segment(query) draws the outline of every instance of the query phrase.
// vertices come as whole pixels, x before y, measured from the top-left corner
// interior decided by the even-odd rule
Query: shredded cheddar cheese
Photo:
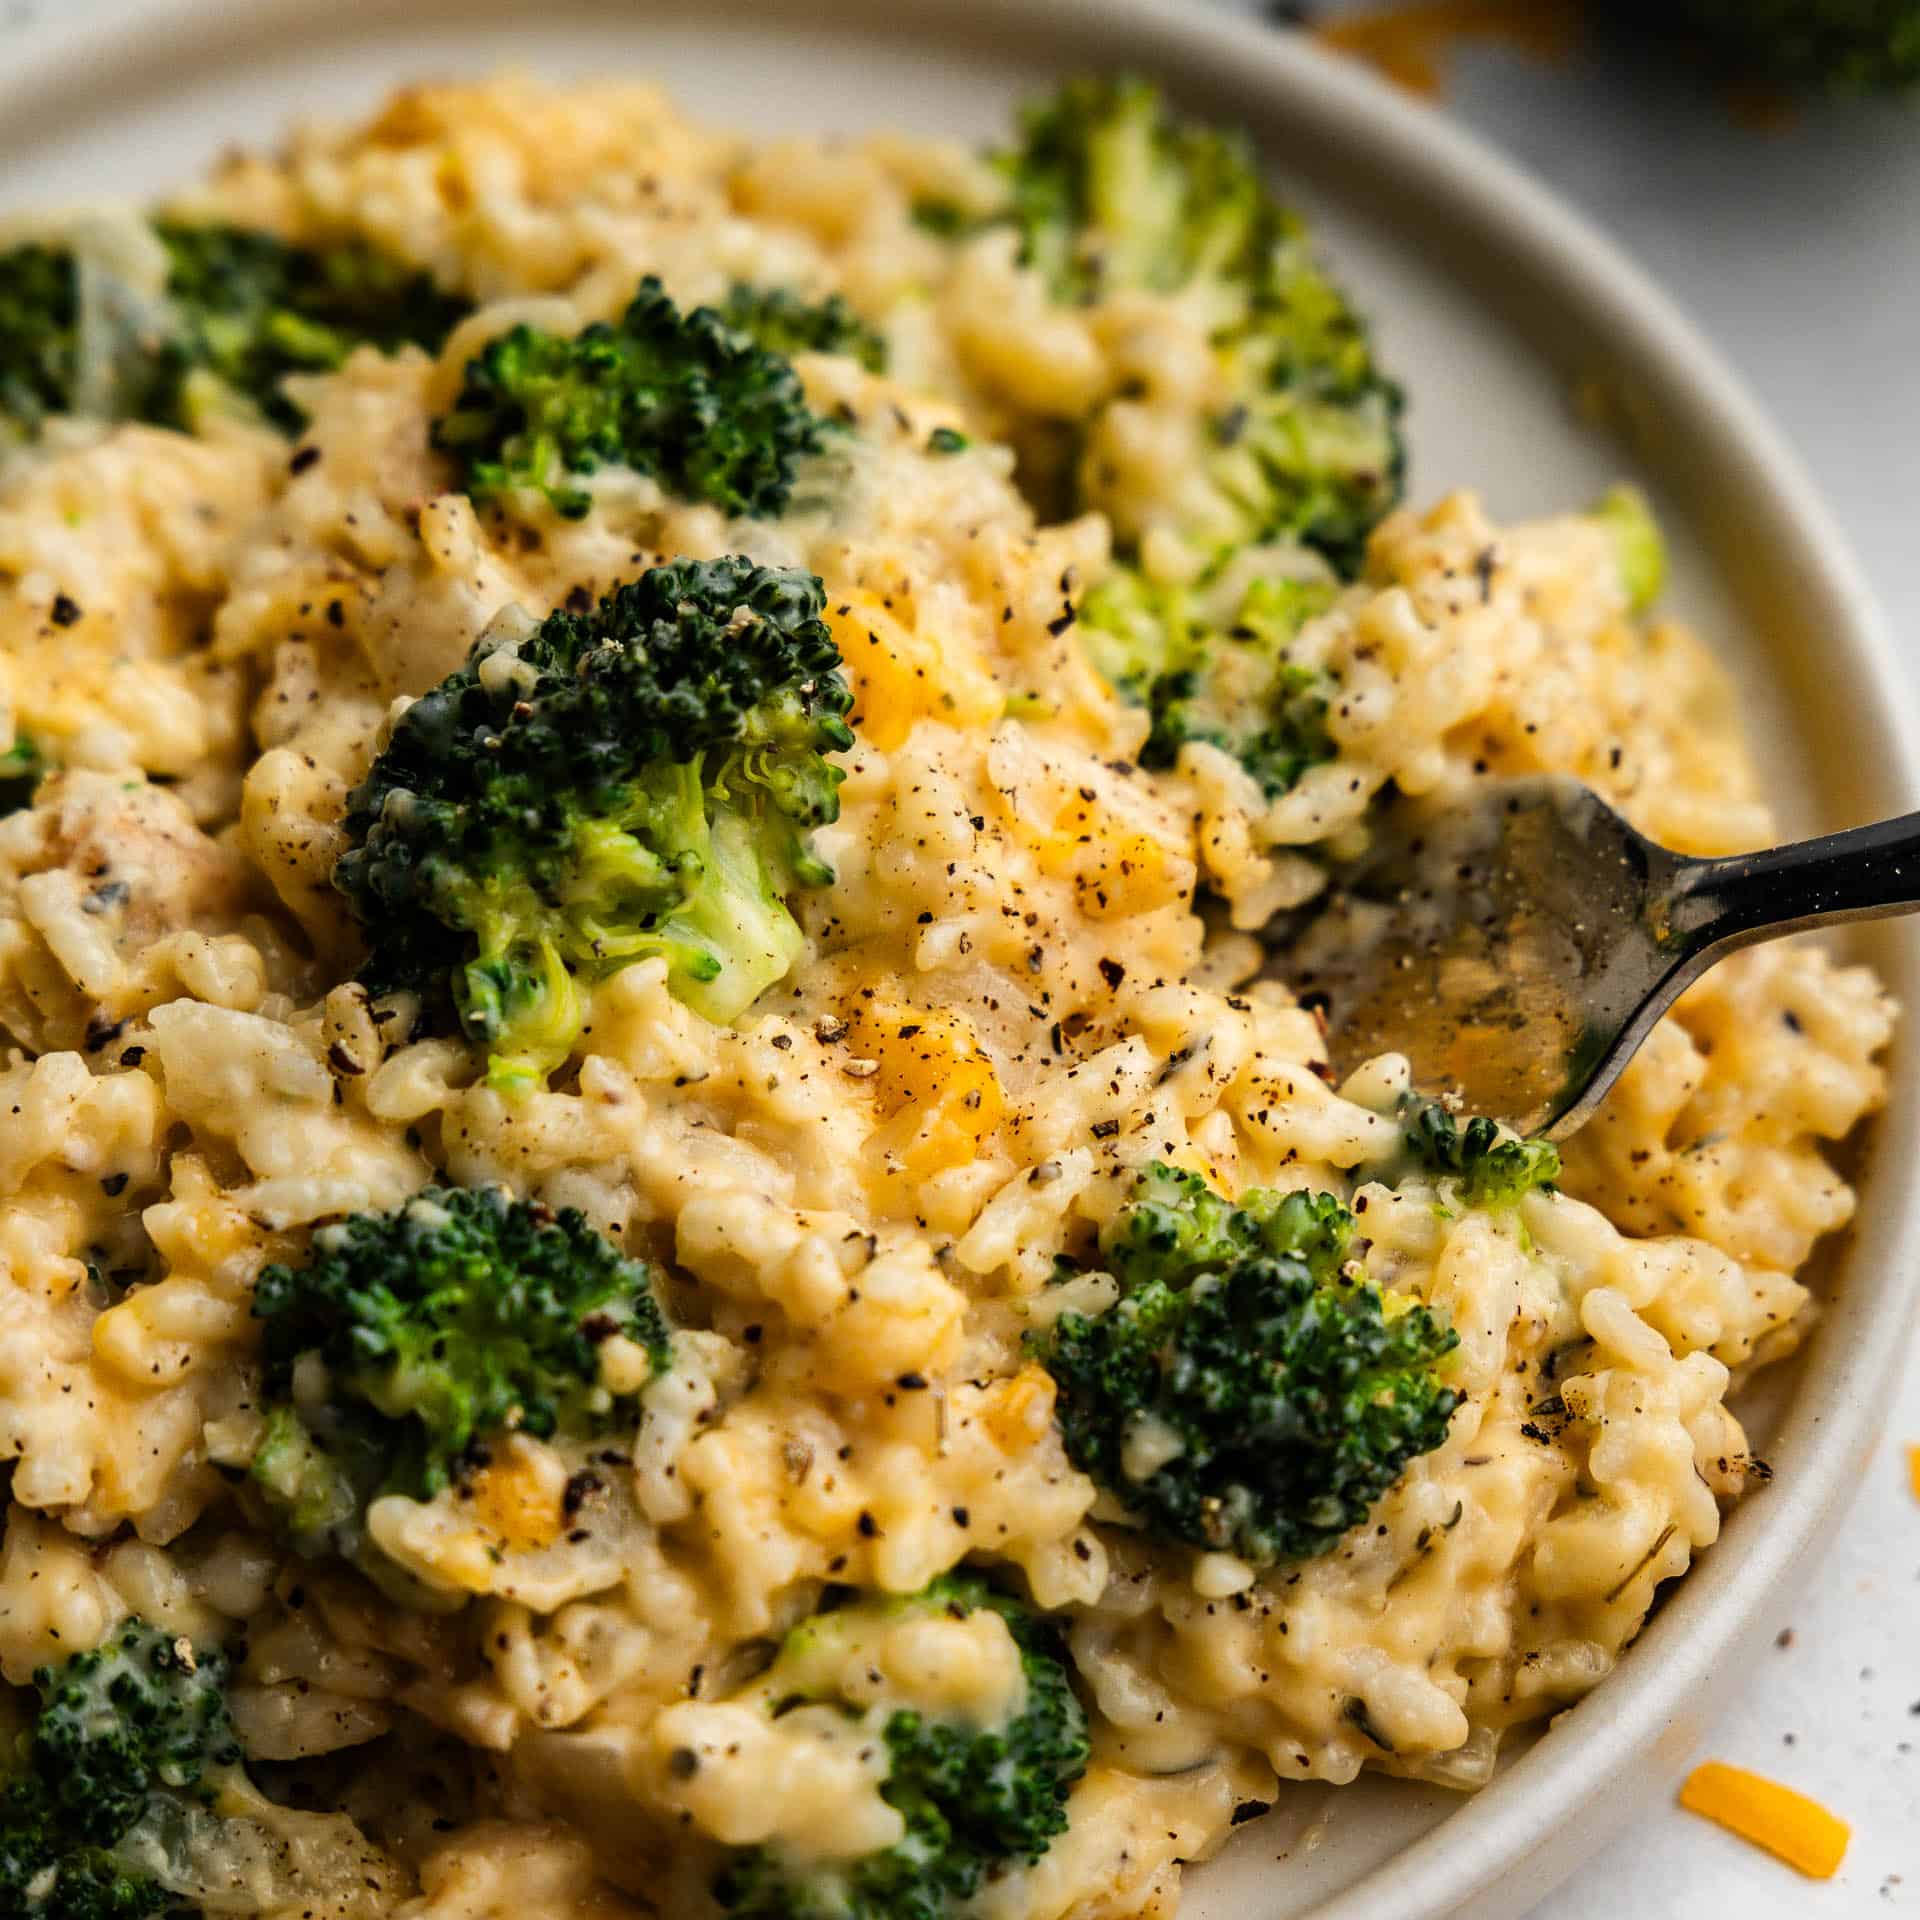
[[[1582,23],[1577,9],[1560,0],[1416,0],[1411,4],[1329,23],[1315,31],[1321,44],[1372,65],[1386,79],[1421,98],[1445,98],[1447,64],[1453,52],[1468,42],[1503,45],[1540,59],[1560,60],[1580,37]]]
[[[1751,1772],[1718,1762],[1707,1762],[1695,1768],[1679,1791],[1680,1804],[1771,1853],[1806,1876],[1822,1880],[1832,1878],[1843,1861],[1850,1839],[1850,1826],[1819,1804],[1789,1788]]]

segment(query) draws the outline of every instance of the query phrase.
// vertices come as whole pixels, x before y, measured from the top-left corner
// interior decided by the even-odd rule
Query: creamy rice
[[[388,1857],[325,1910],[426,1920],[699,1912],[719,1845],[859,1825],[872,1785],[769,1738],[727,1750],[716,1692],[835,1581],[904,1594],[971,1557],[1060,1614],[1095,1725],[1095,1756],[1052,1851],[984,1896],[988,1920],[1162,1916],[1243,1803],[1374,1767],[1463,1788],[1487,1779],[1503,1731],[1562,1710],[1600,1682],[1757,1473],[1728,1391],[1795,1345],[1809,1315],[1797,1271],[1853,1204],[1826,1151],[1880,1103],[1892,1006],[1870,975],[1799,942],[1730,960],[1682,1002],[1569,1153],[1562,1183],[1509,1213],[1449,1209],[1426,1178],[1367,1179],[1398,1139],[1392,1062],[1331,1087],[1315,1020],[1271,984],[1243,991],[1245,935],[1203,936],[1195,889],[1224,895],[1243,929],[1316,884],[1304,849],[1354,832],[1373,796],[1543,769],[1576,773],[1671,846],[1713,854],[1765,842],[1773,829],[1720,672],[1693,636],[1631,612],[1603,532],[1583,515],[1500,528],[1466,495],[1380,528],[1363,578],[1302,632],[1297,657],[1336,676],[1332,759],[1272,802],[1221,752],[1191,744],[1172,773],[1138,770],[1145,719],[1111,695],[1066,618],[1109,566],[1109,544],[1186,518],[1206,340],[1174,302],[1062,311],[991,234],[955,258],[911,221],[915,193],[986,197],[977,159],[931,142],[753,142],[690,127],[651,89],[507,82],[403,93],[366,127],[300,133],[280,158],[231,162],[184,204],[306,240],[362,233],[483,303],[438,358],[363,354],[298,391],[312,419],[294,469],[275,438],[62,426],[0,473],[0,715],[55,746],[60,768],[0,837],[0,1447],[14,1461],[0,1562],[0,1671],[15,1687],[133,1614],[241,1648],[235,1716],[257,1761],[345,1756],[338,1795]],[[517,1099],[489,1088],[471,1050],[352,985],[358,938],[331,881],[344,806],[396,697],[423,693],[510,603],[539,614],[669,556],[730,553],[818,572],[857,700],[840,820],[818,837],[838,884],[805,904],[806,955],[733,1029],[709,1026],[643,961],[599,986],[572,1068]],[[1263,1574],[1117,1525],[1062,1449],[1048,1376],[1022,1357],[1060,1251],[1112,1215],[1135,1168],[1156,1157],[1205,1170],[1224,1188],[1312,1186],[1362,1210],[1369,1275],[1443,1312],[1460,1335],[1453,1425],[1333,1553]],[[519,1439],[486,1472],[483,1498],[378,1502],[375,1542],[447,1604],[408,1612],[347,1571],[293,1561],[233,1490],[261,1435],[252,1282],[338,1214],[393,1205],[438,1175],[570,1206],[698,1289],[707,1318],[647,1400],[632,1477],[589,1542],[561,1536],[551,1447]],[[892,342],[890,376],[803,356],[811,398],[852,418],[830,495],[776,523],[730,522],[623,472],[593,479],[594,512],[521,539],[456,493],[425,435],[479,341],[520,317],[563,328],[617,312],[644,271],[691,304],[744,279],[848,296]],[[1091,515],[1037,526],[1001,446],[1046,409],[1117,391]],[[961,1635],[936,1664],[985,1700],[1007,1675]],[[662,1761],[680,1744],[712,1748],[695,1794]],[[961,454],[926,450],[939,425],[972,434]]]

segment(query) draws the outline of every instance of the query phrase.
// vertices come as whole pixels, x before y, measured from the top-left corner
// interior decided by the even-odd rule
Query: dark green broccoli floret
[[[45,757],[34,740],[17,730],[12,744],[0,754],[0,817],[30,805],[39,782],[48,769]]]
[[[227,1662],[218,1649],[202,1649],[136,1619],[126,1622],[104,1646],[35,1673],[40,1712],[16,1754],[16,1771],[0,1797],[0,1910],[44,1920],[143,1920],[184,1905],[148,1876],[129,1870],[109,1852],[147,1813],[156,1797],[211,1801],[213,1779],[241,1761],[226,1702]]]
[[[1345,573],[1357,572],[1368,533],[1398,499],[1404,469],[1399,390],[1376,368],[1363,321],[1314,259],[1302,222],[1271,195],[1245,138],[1176,117],[1152,85],[1131,78],[1082,78],[1026,111],[1018,144],[996,160],[1008,184],[1008,205],[996,218],[1017,228],[1024,260],[1042,273],[1059,301],[1087,305],[1125,289],[1177,294],[1203,303],[1222,375],[1223,399],[1212,419],[1206,468],[1214,506],[1192,535],[1210,547],[1286,538],[1315,547]]]
[[[154,1879],[122,1866],[112,1855],[96,1849],[61,1845],[54,1828],[43,1818],[9,1809],[0,1812],[0,1904],[0,1910],[24,1920],[154,1920],[154,1916],[173,1915],[185,1920],[193,1911]]]
[[[242,396],[284,432],[299,432],[306,417],[282,390],[287,375],[331,371],[363,344],[390,354],[411,343],[435,351],[470,309],[468,301],[441,292],[429,275],[400,264],[357,240],[315,249],[293,246],[265,233],[226,226],[163,223],[157,228],[171,258],[166,293],[178,323],[171,378],[164,378],[150,417],[190,427],[192,408],[185,382],[202,369],[230,393]]]
[[[104,1646],[34,1675],[42,1706],[32,1734],[31,1769],[70,1832],[96,1845],[109,1845],[139,1818],[149,1793],[162,1787],[184,1792],[199,1788],[207,1771],[237,1764],[241,1757],[224,1698],[228,1664],[218,1649],[197,1650],[181,1639],[134,1619]]]
[[[804,351],[851,357],[873,373],[885,372],[888,358],[886,342],[862,320],[840,294],[830,294],[821,302],[809,302],[786,288],[761,288],[737,282],[718,310],[725,324],[770,353],[790,358]]]
[[[728,558],[659,566],[582,614],[555,612],[523,639],[484,638],[468,663],[407,709],[347,809],[352,846],[335,873],[373,949],[362,979],[377,992],[400,986],[451,997],[467,1034],[491,1047],[497,1084],[523,1085],[564,1059],[581,1026],[584,986],[651,954],[667,957],[672,991],[712,1020],[729,1021],[790,968],[803,941],[785,901],[793,889],[832,878],[807,845],[808,831],[837,817],[840,771],[823,756],[853,741],[843,718],[851,704],[815,578]]]
[[[427,1498],[476,1462],[475,1450],[487,1437],[512,1429],[540,1438],[592,1433],[637,1409],[633,1395],[613,1395],[600,1381],[600,1347],[616,1334],[646,1349],[655,1374],[671,1366],[671,1341],[645,1265],[621,1254],[575,1210],[555,1212],[514,1200],[502,1189],[430,1189],[391,1213],[358,1215],[316,1233],[311,1260],[303,1267],[267,1266],[256,1283],[253,1312],[262,1323],[265,1390],[275,1410],[253,1469],[297,1547],[354,1553],[357,1517],[376,1492]]]
[[[1535,1189],[1550,1189],[1561,1169],[1560,1155],[1551,1141],[1503,1135],[1493,1120],[1476,1116],[1462,1122],[1440,1102],[1408,1094],[1401,1105],[1404,1146],[1418,1164],[1433,1174],[1456,1181],[1458,1197],[1469,1206],[1496,1207],[1513,1205]]]
[[[823,450],[826,425],[811,412],[790,361],[762,348],[709,307],[683,313],[650,275],[616,326],[598,322],[569,338],[521,324],[494,340],[469,363],[454,409],[433,426],[434,445],[455,459],[465,490],[481,501],[523,490],[539,491],[565,518],[585,517],[592,499],[579,480],[611,466],[654,477],[669,493],[741,516],[773,518],[788,505],[800,459]]]
[[[1850,95],[1920,85],[1920,0],[1680,0],[1677,6],[1650,7],[1647,0],[1635,0],[1634,11],[1663,33],[1681,29],[1697,35],[1738,74],[1802,91]]]
[[[1264,1565],[1323,1553],[1365,1515],[1414,1457],[1441,1444],[1459,1397],[1437,1373],[1458,1337],[1424,1307],[1384,1293],[1347,1265],[1354,1217],[1331,1195],[1252,1190],[1231,1204],[1194,1174],[1156,1163],[1141,1175],[1133,1195],[1101,1237],[1103,1259],[1123,1290],[1118,1304],[1097,1317],[1065,1312],[1035,1346],[1059,1387],[1058,1417],[1070,1458],[1157,1534]]]
[[[1090,1758],[1085,1714],[1072,1688],[1058,1635],[1023,1606],[976,1577],[954,1574],[908,1599],[864,1602],[817,1615],[793,1631],[758,1688],[778,1712],[836,1696],[820,1692],[822,1669],[829,1677],[872,1627],[909,1611],[950,1612],[960,1618],[986,1608],[1001,1616],[1019,1651],[1026,1692],[1020,1711],[1003,1725],[984,1728],[902,1706],[890,1712],[881,1731],[890,1758],[881,1797],[904,1817],[906,1836],[888,1851],[845,1862],[791,1861],[772,1846],[746,1850],[729,1863],[714,1888],[722,1910],[763,1920],[949,1920],[999,1868],[1039,1859],[1067,1824],[1066,1800]],[[840,1699],[850,1718],[860,1709]]]
[[[916,200],[910,208],[911,223],[922,231],[942,239],[959,239],[976,228],[977,222],[966,209],[954,203],[933,198]]]
[[[37,244],[27,244],[0,254],[0,420],[10,423],[16,432],[32,437],[48,415],[69,411],[74,382],[78,304],[73,261],[65,253]]]
[[[1123,568],[1086,597],[1077,628],[1096,666],[1128,702],[1149,709],[1153,725],[1139,760],[1151,770],[1173,767],[1186,741],[1208,741],[1236,757],[1271,798],[1290,790],[1308,769],[1336,755],[1325,725],[1334,683],[1321,671],[1294,664],[1286,651],[1302,625],[1330,605],[1335,591],[1329,584],[1270,578],[1255,579],[1224,619],[1205,612],[1206,587],[1153,586],[1137,571]]]
[[[316,249],[293,246],[262,232],[228,226],[161,222],[155,229],[169,261],[163,300],[142,304],[98,274],[91,281],[68,250],[30,243],[0,256],[0,412],[17,432],[32,436],[48,415],[83,410],[191,430],[205,405],[244,404],[289,434],[300,430],[305,417],[282,389],[286,375],[333,370],[363,343],[391,352],[410,342],[434,350],[468,310],[468,303],[438,291],[431,279],[354,240]],[[83,368],[83,340],[91,333],[97,366]],[[90,326],[83,315],[90,302],[97,308]]]

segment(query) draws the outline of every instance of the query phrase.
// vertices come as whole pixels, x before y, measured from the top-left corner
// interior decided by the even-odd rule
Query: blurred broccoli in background
[[[1051,1626],[976,1575],[956,1572],[910,1597],[865,1599],[818,1613],[792,1630],[755,1690],[777,1715],[819,1705],[854,1721],[862,1710],[840,1691],[843,1676],[878,1632],[916,1616],[996,1614],[1016,1646],[1024,1685],[1018,1710],[1000,1724],[981,1726],[966,1716],[901,1705],[879,1715],[875,1733],[888,1755],[880,1796],[904,1819],[905,1837],[890,1849],[850,1860],[815,1855],[795,1860],[771,1845],[744,1850],[723,1870],[714,1891],[721,1910],[749,1920],[956,1920],[997,1871],[1017,1862],[1038,1860],[1067,1825],[1066,1800],[1090,1758],[1086,1716],[1072,1687],[1064,1648]]]
[[[1623,484],[1612,487],[1590,510],[1613,541],[1622,584],[1632,613],[1645,613],[1662,595],[1667,582],[1668,558],[1665,538],[1646,496],[1636,487]]]
[[[191,425],[190,382],[202,370],[226,392],[241,396],[284,432],[297,434],[306,420],[282,389],[288,375],[331,371],[363,344],[391,354],[409,343],[435,352],[469,310],[469,302],[440,291],[429,275],[396,262],[362,242],[348,241],[316,249],[291,246],[268,234],[232,227],[167,222],[157,229],[170,255],[167,299],[178,318],[180,331],[163,354],[150,417],[172,425]]]
[[[375,992],[408,987],[452,1004],[466,1033],[490,1048],[494,1084],[521,1088],[543,1078],[572,1049],[591,983],[652,954],[666,957],[670,989],[710,1020],[729,1022],[790,968],[803,943],[786,898],[833,877],[807,844],[810,830],[837,818],[840,771],[824,756],[853,744],[844,716],[852,704],[814,577],[733,557],[662,565],[610,594],[588,613],[558,611],[527,631],[492,629],[465,666],[405,710],[346,811],[351,846],[334,875],[366,931],[371,952],[361,977]]]
[[[1701,63],[1724,79],[1760,83],[1799,94],[1851,97],[1910,89],[1920,83],[1920,0],[1587,0],[1587,14],[1596,30],[1620,30]],[[1322,27],[1325,40],[1340,50],[1358,53],[1401,78],[1412,72],[1432,77],[1432,59],[1452,42],[1478,38],[1518,39],[1517,25],[1530,14],[1524,5],[1477,9],[1429,6],[1407,0],[1372,7],[1324,6],[1270,0],[1264,13],[1276,26]],[[1416,50],[1412,67],[1391,65],[1385,49],[1406,45]],[[1551,45],[1553,28],[1548,25],[1540,43]],[[1538,12],[1551,22],[1556,10],[1541,7]]]
[[[311,1558],[330,1552],[356,1558],[363,1508],[380,1492],[427,1499],[471,1465],[479,1442],[510,1428],[538,1438],[592,1433],[636,1409],[632,1394],[613,1394],[601,1382],[601,1352],[615,1336],[644,1350],[653,1375],[671,1367],[671,1343],[647,1266],[622,1254],[575,1210],[549,1212],[496,1189],[431,1189],[388,1214],[361,1214],[320,1230],[306,1265],[265,1267],[256,1285],[253,1310],[260,1322],[270,1424],[251,1469],[295,1547]]]
[[[1854,95],[1920,85],[1920,0],[1660,0],[1631,0],[1628,16],[1656,31],[1688,33],[1701,41],[1734,72],[1796,91]]]
[[[32,242],[0,254],[0,414],[16,434],[31,438],[52,415],[82,410],[191,431],[208,412],[246,409],[288,434],[300,431],[305,417],[283,390],[287,375],[331,371],[363,344],[390,353],[409,343],[434,351],[468,310],[468,302],[440,291],[429,277],[353,240],[311,250],[250,229],[168,221],[153,228],[166,260],[164,293],[145,303],[66,249]]]
[[[1362,1519],[1413,1458],[1442,1444],[1459,1396],[1441,1380],[1442,1364],[1459,1338],[1423,1305],[1384,1292],[1349,1264],[1355,1218],[1333,1195],[1252,1189],[1231,1203],[1194,1173],[1157,1163],[1146,1168],[1100,1241],[1103,1261],[1121,1287],[1118,1303],[1099,1315],[1065,1312],[1033,1346],[1059,1388],[1058,1420],[1070,1458],[1157,1535],[1234,1554],[1256,1566],[1320,1555]]]
[[[1146,80],[1112,76],[1075,79],[1022,115],[1017,142],[992,156],[1006,201],[983,217],[931,206],[922,220],[959,238],[995,226],[1017,233],[1020,256],[1062,305],[1089,308],[1136,293],[1170,297],[1204,320],[1215,376],[1202,427],[1197,485],[1138,524],[1102,480],[1101,414],[1128,391],[1103,398],[1087,418],[1017,427],[1023,481],[1052,513],[1102,508],[1114,524],[1117,567],[1080,608],[1079,637],[1121,697],[1152,715],[1143,764],[1172,767],[1185,740],[1208,741],[1238,758],[1269,797],[1286,792],[1308,767],[1333,756],[1323,725],[1332,689],[1325,676],[1290,664],[1285,650],[1302,623],[1332,601],[1326,574],[1357,575],[1372,528],[1399,500],[1405,469],[1400,390],[1376,366],[1364,321],[1316,261],[1303,223],[1271,193],[1245,136],[1181,118]],[[1188,559],[1168,568],[1148,533],[1171,534]]]
[[[828,351],[859,352],[863,337],[848,314],[736,288],[732,320],[707,306],[683,312],[649,275],[617,324],[596,323],[569,337],[520,324],[490,342],[470,363],[452,411],[434,423],[433,443],[460,467],[464,489],[480,500],[537,491],[565,518],[582,518],[592,497],[579,481],[607,468],[653,476],[668,493],[739,516],[774,518],[789,502],[799,461],[825,445],[826,424],[812,413],[790,360],[758,343],[759,334]]]
[[[1174,295],[1204,311],[1220,374],[1220,398],[1208,422],[1204,460],[1209,506],[1187,535],[1209,548],[1288,538],[1314,548],[1346,574],[1358,570],[1368,532],[1398,499],[1405,463],[1399,390],[1375,365],[1364,321],[1315,260],[1302,221],[1271,194],[1245,136],[1182,119],[1150,83],[1130,76],[1077,78],[1023,114],[1018,143],[994,157],[1007,185],[1007,204],[987,224],[1011,224],[1019,234],[1022,259],[1040,271],[1059,302],[1085,306],[1131,290]],[[1124,545],[1138,530],[1120,525]]]
[[[25,244],[0,254],[0,418],[21,436],[33,437],[48,416],[69,411],[75,374],[78,303],[74,265],[67,254],[40,244]]]

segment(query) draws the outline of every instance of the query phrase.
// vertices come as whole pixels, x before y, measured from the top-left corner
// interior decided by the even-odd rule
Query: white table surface
[[[1615,52],[1590,50],[1555,65],[1490,48],[1463,52],[1451,72],[1450,108],[1608,230],[1658,278],[1736,365],[1789,437],[1851,537],[1916,679],[1920,679],[1920,104],[1812,111],[1765,135],[1744,127],[1686,76],[1638,70]],[[1920,1914],[1920,1505],[1907,1485],[1904,1442],[1920,1442],[1920,1364],[1910,1362],[1882,1444],[1847,1522],[1812,1587],[1778,1612],[1779,1639],[1699,1753],[1768,1773],[1824,1801],[1855,1827],[1841,1874],[1818,1886],[1671,1805],[1662,1806],[1540,1911],[1539,1920],[1813,1920],[1880,1912]],[[6,32],[38,16],[139,0],[0,0],[0,60]],[[1353,12],[1370,2],[1333,0],[1321,14]]]

